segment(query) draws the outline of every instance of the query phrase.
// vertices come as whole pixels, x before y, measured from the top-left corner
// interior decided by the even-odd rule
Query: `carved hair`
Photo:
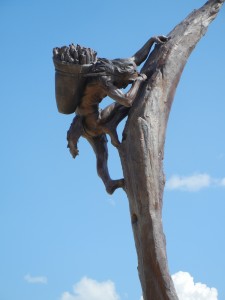
[[[93,65],[91,72],[100,73],[104,72],[108,75],[120,76],[124,76],[129,77],[138,72],[135,65],[131,59],[118,59],[110,60],[103,58],[98,58],[97,63]]]

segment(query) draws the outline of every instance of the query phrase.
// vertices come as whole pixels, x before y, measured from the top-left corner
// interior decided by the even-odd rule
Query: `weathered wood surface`
[[[123,141],[119,149],[126,185],[126,192],[128,196],[133,230],[138,258],[138,270],[143,292],[144,300],[155,300],[178,299],[168,270],[165,237],[163,232],[162,219],[162,204],[165,181],[163,170],[163,163],[165,136],[168,118],[173,100],[176,88],[185,65],[190,54],[198,42],[206,32],[208,26],[216,16],[225,0],[210,0],[201,8],[193,12],[182,22],[171,31],[168,36],[172,38],[166,44],[156,47],[143,67],[142,72],[148,74],[148,80],[142,86],[130,111],[128,120],[125,128]]]

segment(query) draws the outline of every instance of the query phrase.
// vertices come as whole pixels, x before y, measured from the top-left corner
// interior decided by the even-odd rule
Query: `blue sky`
[[[107,194],[101,181],[97,176],[94,154],[85,140],[79,142],[80,155],[74,161],[66,148],[66,133],[74,116],[59,114],[55,105],[54,90],[54,69],[52,61],[52,48],[73,42],[96,49],[100,58],[130,57],[150,36],[169,33],[173,27],[195,8],[205,3],[199,0],[179,1],[172,0],[150,1],[144,0],[138,3],[132,0],[97,1],[30,1],[0,0],[1,65],[0,74],[1,121],[0,220],[1,248],[0,253],[0,300],[21,300],[140,300],[141,290],[137,273],[137,260],[130,223],[128,203],[125,193],[118,190],[112,197]],[[225,12],[224,7],[217,18],[211,25],[206,35],[197,46],[188,62],[177,90],[168,125],[164,166],[167,182],[164,198],[163,216],[164,230],[166,234],[169,265],[181,300],[191,299],[224,300],[225,296],[224,274],[225,266],[225,142],[224,138],[225,122],[224,70],[225,66]],[[122,172],[117,152],[110,146],[109,168],[113,178],[121,178]]]

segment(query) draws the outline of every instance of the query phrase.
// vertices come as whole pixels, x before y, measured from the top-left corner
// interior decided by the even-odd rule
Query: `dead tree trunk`
[[[138,270],[143,292],[143,296],[145,300],[155,300],[178,299],[168,270],[165,238],[162,225],[162,203],[165,180],[163,169],[163,163],[165,135],[168,118],[177,85],[187,60],[192,51],[198,42],[206,32],[208,26],[216,16],[225,0],[209,0],[204,6],[193,12],[182,22],[171,31],[168,35],[171,39],[163,45],[157,46],[151,54],[141,71],[148,75],[148,80],[143,84],[129,113],[129,117],[123,135],[123,141],[119,149],[126,185],[126,192],[128,196],[134,237],[138,256]]]

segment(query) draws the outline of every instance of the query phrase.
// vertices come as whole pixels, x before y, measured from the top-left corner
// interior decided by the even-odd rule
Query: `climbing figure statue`
[[[108,193],[111,194],[118,188],[124,188],[124,179],[112,180],[109,174],[107,162],[108,158],[108,151],[106,133],[110,136],[112,144],[117,148],[120,144],[116,129],[119,123],[128,115],[129,109],[132,105],[142,82],[146,80],[147,76],[138,72],[137,67],[146,60],[154,43],[161,44],[165,43],[169,39],[164,36],[157,36],[149,39],[142,48],[135,53],[132,57],[125,59],[118,59],[110,60],[103,58],[97,58],[97,53],[91,49],[72,44],[71,45],[53,49],[53,59],[56,72],[55,77],[56,99],[57,105],[59,112],[67,114],[75,113],[76,115],[67,133],[68,147],[74,159],[78,154],[77,144],[80,137],[84,137],[91,145],[96,155],[97,163],[97,171],[105,186]],[[98,104],[107,96],[116,101],[102,110],[101,111]],[[127,93],[123,93],[120,89],[125,88],[131,83],[131,88]]]

